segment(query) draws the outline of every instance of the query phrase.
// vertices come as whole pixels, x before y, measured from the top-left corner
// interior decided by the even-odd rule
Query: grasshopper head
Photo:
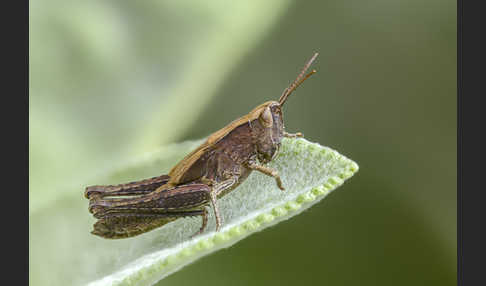
[[[284,125],[283,120],[282,107],[292,92],[309,77],[317,71],[313,70],[305,75],[307,70],[318,55],[316,52],[311,59],[306,64],[301,72],[291,85],[285,89],[278,101],[270,101],[261,105],[254,110],[258,115],[258,119],[263,128],[263,131],[257,139],[257,143],[258,157],[260,162],[265,163],[271,161],[276,155],[281,144],[281,141],[284,135]]]
[[[265,104],[266,106],[262,109],[258,119],[259,122],[263,128],[263,131],[257,139],[257,144],[258,158],[260,162],[265,163],[271,161],[276,155],[281,144],[281,141],[283,137],[284,128],[283,117],[280,103],[275,101],[270,101]]]

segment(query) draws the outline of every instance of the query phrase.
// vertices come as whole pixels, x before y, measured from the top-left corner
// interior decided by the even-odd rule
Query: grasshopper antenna
[[[306,64],[299,75],[298,76],[291,85],[284,90],[279,100],[280,107],[281,105],[282,107],[288,97],[293,91],[297,89],[297,87],[313,74],[316,73],[316,70],[313,70],[304,76],[305,73],[310,66],[316,58],[318,55],[317,51],[313,56]]]

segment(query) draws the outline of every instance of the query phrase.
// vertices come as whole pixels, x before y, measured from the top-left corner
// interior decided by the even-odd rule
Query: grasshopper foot
[[[294,133],[289,133],[285,131],[284,130],[283,136],[289,138],[294,138],[303,137],[303,134],[300,132],[295,133],[293,134]]]
[[[278,176],[276,177],[275,177],[277,185],[278,186],[280,190],[284,191],[285,189],[281,180],[279,176]]]

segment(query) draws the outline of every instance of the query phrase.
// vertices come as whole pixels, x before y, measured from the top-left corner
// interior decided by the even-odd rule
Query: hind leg
[[[203,233],[205,228],[206,228],[208,220],[208,214],[206,208],[204,208],[203,207],[201,216],[202,218],[202,224],[201,228],[197,232],[192,235],[191,234],[191,239],[192,238]]]
[[[207,213],[205,209],[194,209],[196,210],[160,213],[156,212],[148,213],[133,213],[131,212],[125,213],[123,209],[118,212],[110,212],[105,214],[94,224],[94,228],[91,233],[102,237],[112,239],[127,238],[139,235],[164,225],[179,218],[194,216],[202,216],[203,220],[203,224],[200,230],[196,234],[202,233],[206,225],[207,219]]]

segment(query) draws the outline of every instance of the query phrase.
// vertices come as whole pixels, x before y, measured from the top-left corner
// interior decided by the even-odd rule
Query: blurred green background
[[[319,71],[294,93],[285,107],[285,121],[288,132],[302,131],[307,139],[333,148],[360,164],[359,173],[323,201],[297,217],[243,240],[232,247],[203,258],[161,281],[158,285],[343,285],[456,285],[456,2],[431,0],[360,1],[356,0],[308,1],[90,1],[31,0],[30,4],[29,201],[29,272],[31,285],[77,285],[100,277],[71,278],[63,268],[90,268],[85,262],[98,257],[79,258],[83,251],[66,239],[75,232],[88,237],[90,229],[68,222],[56,223],[69,210],[82,219],[90,216],[82,194],[85,186],[100,183],[95,179],[105,172],[166,144],[203,138],[266,100],[277,99],[315,51],[321,53],[313,67]]]

